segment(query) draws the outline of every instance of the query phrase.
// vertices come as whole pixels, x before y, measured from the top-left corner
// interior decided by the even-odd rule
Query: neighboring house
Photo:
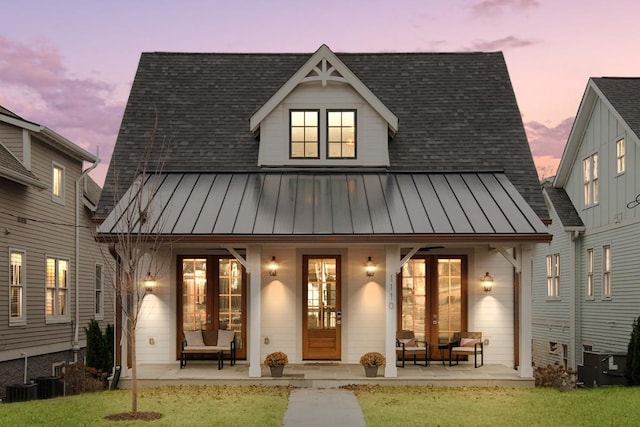
[[[634,318],[640,316],[640,290],[636,269],[640,253],[638,243],[640,239],[640,159],[639,145],[640,125],[640,78],[590,78],[585,91],[556,176],[543,186],[552,221],[549,231],[555,236],[549,245],[539,245],[534,252],[534,292],[533,319],[534,361],[538,366],[558,362],[574,369],[583,362],[583,351],[626,353]]]
[[[152,154],[148,164],[163,164],[159,176],[147,176],[154,200],[144,219],[150,233],[171,242],[172,250],[154,255],[165,268],[158,276],[158,286],[144,304],[137,331],[137,359],[139,363],[176,362],[183,330],[231,328],[237,331],[240,358],[247,358],[250,377],[260,377],[263,357],[271,351],[285,351],[293,364],[313,359],[357,363],[365,351],[380,351],[388,357],[384,376],[395,377],[395,336],[397,329],[410,329],[433,345],[432,358],[441,357],[436,344],[446,343],[460,330],[482,331],[486,342],[485,361],[519,368],[522,377],[532,377],[530,321],[531,251],[535,243],[551,240],[542,219],[548,215],[502,53],[428,53],[336,54],[323,44],[314,54],[220,54],[146,53],[141,56],[97,213],[104,221],[98,230],[103,239],[113,239],[127,227],[123,218],[129,196],[114,209],[116,197],[140,186],[134,173],[146,152]],[[488,271],[496,283],[492,292],[483,292],[479,282]],[[148,150],[151,139],[165,148]]]
[[[24,355],[28,357],[28,379],[40,376],[51,376],[59,362],[82,361],[86,343],[84,329],[92,318],[99,320],[103,329],[109,323],[113,324],[113,299],[106,283],[105,267],[99,246],[95,240],[95,226],[92,219],[101,189],[83,171],[83,162],[97,164],[97,158],[50,129],[24,119],[0,106],[0,258],[0,281],[5,291],[0,293],[0,394],[4,394],[6,384],[23,383],[25,362]]]

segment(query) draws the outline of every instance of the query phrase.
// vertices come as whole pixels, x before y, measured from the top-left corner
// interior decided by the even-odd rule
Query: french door
[[[428,341],[436,350],[438,345],[447,343],[452,340],[454,333],[465,330],[467,325],[467,272],[466,257],[460,256],[453,257],[435,256],[428,256],[409,260],[403,267],[398,282],[401,288],[398,294],[398,329],[414,331],[417,339]],[[431,357],[445,356],[433,352]]]
[[[339,360],[341,356],[341,312],[340,303],[341,299],[340,256],[303,256],[303,311],[302,315],[303,335],[303,359],[330,360]]]
[[[234,258],[215,256],[184,256],[178,258],[177,302],[178,312],[177,337],[180,342],[183,331],[228,329],[236,331],[236,338],[237,358],[246,358],[246,349],[244,345],[246,341],[246,276],[243,266]]]

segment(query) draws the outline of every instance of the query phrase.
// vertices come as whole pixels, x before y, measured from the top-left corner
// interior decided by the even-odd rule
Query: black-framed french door
[[[424,256],[411,258],[403,267],[398,279],[399,288],[398,297],[398,330],[413,330],[417,339],[428,341],[434,348],[438,345],[450,342],[456,332],[467,330],[467,261],[466,256]],[[434,352],[433,357],[440,356]]]
[[[179,349],[183,331],[228,329],[236,331],[237,358],[246,358],[246,340],[247,320],[246,273],[239,261],[232,257],[208,255],[206,256],[179,256],[177,264],[177,344]]]

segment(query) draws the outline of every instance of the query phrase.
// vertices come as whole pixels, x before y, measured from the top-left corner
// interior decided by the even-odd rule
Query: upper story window
[[[616,143],[616,168],[617,174],[621,174],[625,172],[625,139],[621,137]]]
[[[611,298],[611,289],[612,285],[611,280],[611,247],[607,245],[603,247],[603,298],[607,299]]]
[[[68,309],[69,301],[69,260],[51,257],[47,257],[46,260],[45,284],[46,288],[46,307],[45,309],[47,320],[53,320],[57,319],[68,320],[69,313]]]
[[[22,251],[10,250],[10,260],[9,307],[10,308],[9,319],[10,324],[22,323],[26,320],[25,309],[26,282],[25,275],[26,267],[25,253]]]
[[[598,203],[598,154],[596,152],[583,160],[583,174],[584,196],[584,202],[585,206],[590,206]]]
[[[104,297],[103,286],[103,278],[102,265],[96,263],[95,268],[95,318],[103,318]]]
[[[553,255],[548,255],[546,259],[547,261],[547,297],[559,297],[560,295],[559,291],[560,283],[560,254],[555,254]]]
[[[63,167],[53,162],[52,171],[52,200],[59,203],[64,203],[65,174],[65,171]]]
[[[291,158],[310,158],[315,159],[319,158],[319,110],[292,110],[290,113],[290,154]]]
[[[586,299],[593,299],[594,295],[594,284],[593,280],[594,268],[594,253],[593,248],[589,248],[591,249],[587,249],[587,271],[586,294]]]
[[[339,111],[329,110],[327,113],[327,130],[328,158],[356,158],[356,111]]]

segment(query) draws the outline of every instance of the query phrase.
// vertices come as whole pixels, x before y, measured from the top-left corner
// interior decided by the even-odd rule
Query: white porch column
[[[396,343],[397,317],[397,309],[396,305],[397,297],[397,275],[400,264],[400,246],[385,246],[386,252],[386,263],[385,272],[386,276],[385,283],[385,311],[386,315],[385,324],[385,356],[386,358],[385,377],[397,377],[396,356]]]
[[[249,283],[249,311],[248,316],[249,320],[248,339],[248,349],[249,377],[256,378],[261,377],[261,274],[261,246],[249,245],[246,252],[247,262],[247,275]]]
[[[525,378],[529,378],[533,377],[532,359],[532,346],[531,344],[532,336],[532,250],[528,245],[521,246],[521,263],[522,269],[519,276],[520,286],[520,297],[519,346],[519,355],[518,368],[519,376]]]

